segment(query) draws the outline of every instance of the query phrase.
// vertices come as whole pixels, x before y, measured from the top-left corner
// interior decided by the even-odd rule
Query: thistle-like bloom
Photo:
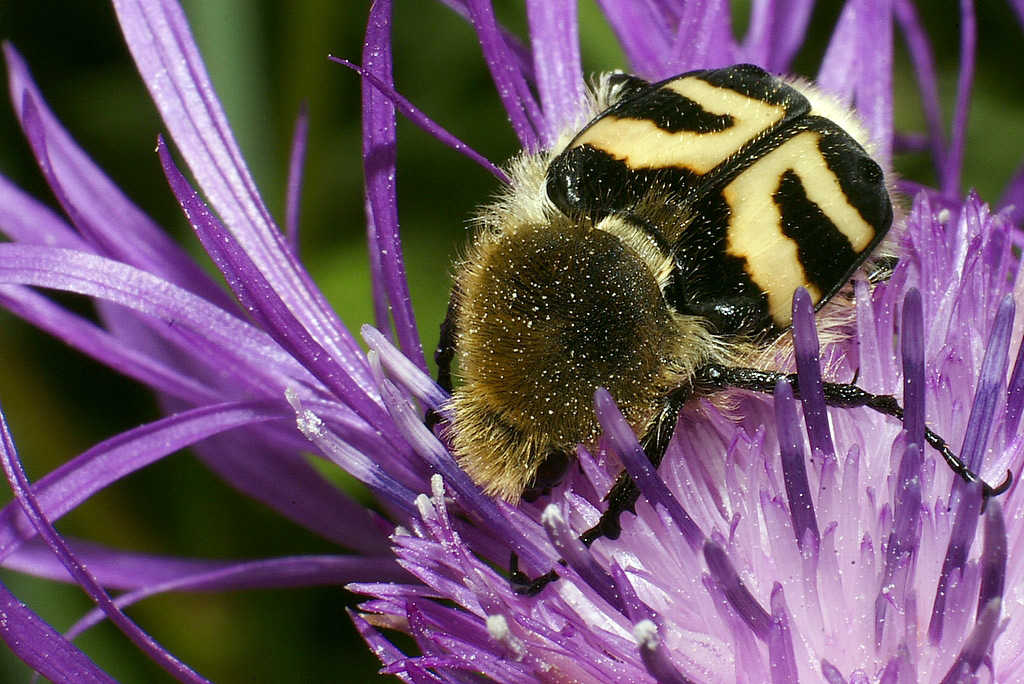
[[[6,49],[14,108],[65,216],[57,216],[0,177],[0,228],[14,241],[0,245],[0,303],[80,350],[153,388],[169,416],[101,443],[33,484],[27,481],[2,422],[0,459],[17,498],[0,512],[0,560],[46,578],[68,572],[99,605],[71,634],[106,616],[180,681],[205,681],[124,616],[123,606],[161,591],[342,583],[370,597],[352,617],[387,671],[409,682],[570,682],[943,682],[1024,680],[1024,620],[1018,588],[1024,585],[1024,513],[1016,490],[983,506],[978,487],[962,485],[924,442],[926,424],[950,441],[974,470],[993,480],[1021,471],[1024,368],[1013,314],[1019,267],[1011,209],[994,214],[975,196],[957,200],[975,37],[970,2],[964,2],[961,86],[950,140],[941,133],[928,45],[909,1],[849,0],[816,78],[821,87],[858,108],[884,157],[912,142],[892,132],[893,21],[906,36],[921,84],[940,188],[905,186],[912,199],[891,278],[873,287],[855,283],[856,331],[819,350],[810,304],[797,296],[793,336],[803,400],[798,404],[784,383],[772,398],[740,394],[725,413],[705,400],[690,402],[660,470],[654,472],[610,396],[598,391],[595,404],[605,435],[600,450],[579,450],[579,468],[542,503],[511,507],[482,495],[423,421],[423,407],[442,411],[446,396],[428,376],[405,285],[394,186],[395,106],[454,146],[463,148],[390,90],[390,2],[372,6],[363,59],[368,228],[379,328],[363,328],[368,357],[329,308],[264,206],[231,135],[179,7],[170,0],[114,0],[128,46],[201,195],[186,180],[162,142],[158,150],[171,190],[231,289],[230,297],[121,194],[60,127],[13,48]],[[226,482],[342,546],[346,554],[231,564],[141,556],[65,541],[52,522],[108,484],[188,445]],[[601,3],[636,73],[652,79],[700,68],[748,61],[784,73],[803,40],[811,3],[759,1],[743,42],[733,40],[726,3],[606,2]],[[579,120],[584,93],[572,0],[528,0],[529,48],[508,37],[486,0],[449,2],[472,22],[517,136],[526,150],[541,150]],[[52,681],[112,682],[86,655],[0,586],[0,636],[19,657]],[[595,522],[620,463],[642,489],[635,516],[624,515],[622,536],[585,547],[576,537]],[[903,398],[904,423],[863,410],[825,409],[820,368],[832,378]],[[386,521],[334,490],[301,456],[310,449],[370,487]],[[555,568],[561,578],[532,598],[516,594],[503,572],[511,550],[533,574]],[[82,318],[29,287],[63,290],[95,298],[101,325]],[[404,654],[387,639],[388,628],[412,634],[420,653]],[[1024,179],[1017,177],[1004,202],[1024,207]]]

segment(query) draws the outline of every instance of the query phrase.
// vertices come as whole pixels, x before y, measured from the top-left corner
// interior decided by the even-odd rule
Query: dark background
[[[358,62],[368,2],[347,0],[185,0],[185,7],[215,84],[254,175],[273,214],[282,218],[289,140],[300,101],[310,102],[311,122],[302,219],[302,254],[310,271],[351,329],[372,319],[364,240],[358,77],[325,58],[329,52]],[[51,106],[80,143],[151,216],[199,253],[162,175],[153,149],[156,135],[164,129],[128,57],[109,3],[92,0],[0,0],[0,35],[22,51]],[[179,657],[216,682],[349,682],[371,680],[378,667],[343,612],[355,600],[340,588],[159,596],[131,609],[131,615]],[[335,551],[330,545],[231,491],[183,452],[117,484],[60,521],[61,532],[133,550],[223,559]],[[0,313],[0,400],[30,475],[34,480],[101,439],[159,416],[147,391],[76,354],[5,313]],[[504,161],[518,149],[469,27],[447,9],[429,0],[396,0],[395,76],[399,90],[430,116],[492,160]],[[497,188],[494,178],[406,122],[399,121],[399,207],[413,299],[426,348],[433,346],[447,298],[449,263],[467,239],[466,218]],[[990,0],[979,6],[979,61],[964,183],[994,203],[1024,154],[1024,112],[1021,27],[1004,2]],[[125,683],[169,680],[106,623],[88,632],[77,641],[106,670]],[[66,628],[91,606],[78,589],[0,571],[0,578],[57,628]],[[941,87],[948,111],[955,89],[958,34],[956,1],[931,1],[921,4],[943,74]],[[0,171],[39,198],[52,203],[8,106],[0,106]],[[611,33],[589,0],[581,6],[585,69],[590,73],[626,66]],[[838,10],[830,1],[816,10],[811,38],[796,64],[799,73],[814,74]],[[898,124],[903,130],[922,129],[909,66],[902,52],[898,61]],[[935,179],[922,155],[898,159],[899,172],[927,184]],[[28,681],[28,670],[0,646],[0,681]],[[526,22],[518,2],[497,1],[499,16],[523,36]]]

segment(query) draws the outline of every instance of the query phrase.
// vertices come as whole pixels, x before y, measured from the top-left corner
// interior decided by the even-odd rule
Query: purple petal
[[[815,548],[820,541],[820,535],[807,475],[802,437],[791,387],[785,379],[778,381],[775,390],[775,400],[776,420],[786,492],[796,541],[802,548],[807,534],[815,542]]]
[[[827,684],[848,684],[847,680],[842,675],[840,671],[836,667],[826,660],[822,660],[822,674],[825,679]]]
[[[964,681],[973,681],[969,678],[978,668],[986,656],[990,653],[993,642],[997,634],[999,613],[1001,601],[993,600],[981,611],[976,624],[959,654],[940,684],[957,684]]]
[[[395,107],[386,97],[369,83],[363,82],[363,151],[369,219],[367,225],[368,241],[371,254],[375,256],[371,261],[378,328],[390,331],[389,319],[393,318],[399,346],[422,370],[427,368],[413,313],[403,259],[397,211],[396,180],[396,134]],[[364,69],[389,87],[393,83],[390,44],[391,20],[391,0],[382,0],[371,5],[362,58]]]
[[[655,622],[659,621],[659,617],[656,612],[640,598],[625,572],[617,562],[611,562],[609,571],[614,581],[616,593],[621,597],[626,610],[626,616],[635,624],[644,620]]]
[[[619,42],[631,66],[631,72],[647,78],[656,80],[674,75],[673,73],[668,73],[663,62],[665,54],[670,54],[673,38],[673,28],[666,23],[653,0],[597,0],[603,13],[615,32]]]
[[[388,545],[385,532],[373,523],[373,517],[364,504],[349,497],[308,462],[301,452],[294,448],[283,449],[272,442],[258,429],[251,429],[243,439],[229,439],[232,435],[219,436],[204,442],[195,448],[202,463],[237,490],[255,501],[261,502],[287,519],[347,549],[363,553],[381,553]],[[257,451],[253,443],[263,445]],[[384,449],[378,446],[377,454]]]
[[[346,609],[357,630],[366,642],[372,652],[381,660],[382,664],[386,665],[407,657],[386,639],[363,618],[357,613],[350,609]]]
[[[704,543],[705,535],[679,503],[677,498],[658,475],[611,395],[605,388],[599,388],[595,393],[595,408],[605,436],[621,460],[629,475],[640,490],[642,496],[652,505],[659,505],[667,511],[694,552]]]
[[[215,402],[222,398],[217,391],[140,351],[133,345],[133,341],[116,337],[87,319],[72,313],[29,288],[14,286],[0,286],[0,306],[81,352],[161,393],[181,399],[191,404],[206,404]]]
[[[391,375],[393,380],[410,393],[422,401],[431,409],[439,409],[448,399],[448,394],[427,374],[417,367],[403,354],[388,341],[381,332],[369,325],[364,325],[361,330],[363,338],[369,347],[379,355],[382,364]]]
[[[704,545],[704,555],[711,577],[722,590],[730,605],[759,639],[767,642],[772,626],[772,618],[750,593],[739,577],[721,545],[709,539]]]
[[[1014,301],[1011,295],[1007,295],[1001,302],[992,327],[978,380],[978,384],[960,456],[972,471],[979,472],[994,418],[996,404],[1004,390],[1009,360],[1008,353],[1010,338],[1012,334],[1014,313]]]
[[[660,684],[693,684],[693,680],[680,673],[671,660],[667,651],[662,645],[657,625],[648,619],[636,624],[633,631],[634,638],[636,639],[642,662],[650,675]]]
[[[1004,443],[1008,444],[1016,437],[1022,414],[1024,410],[1024,343],[1018,347],[1017,355],[1008,386],[1006,404],[1006,413],[1004,425]]]
[[[164,145],[160,144],[158,150],[166,177],[187,218],[209,254],[223,274],[232,290],[263,330],[268,331],[281,346],[291,353],[291,357],[299,361],[331,391],[376,429],[384,431],[386,417],[376,398],[354,380],[349,368],[345,368],[320,345],[314,334],[301,323],[251,260],[208,209],[175,166]]]
[[[369,382],[362,351],[287,246],[269,214],[250,175],[210,81],[180,6],[172,0],[114,0],[114,6],[127,43],[142,77],[172,136],[200,187],[227,227],[296,317],[308,328],[314,331],[316,339],[335,358],[343,359],[357,382]]]
[[[819,70],[817,81],[820,87],[844,101],[855,105],[870,134],[871,139],[878,147],[878,156],[884,160],[890,160],[893,134],[892,66],[893,58],[892,11],[890,0],[852,0],[845,5]]]
[[[59,289],[109,301],[155,317],[163,322],[158,328],[173,344],[182,345],[193,357],[217,364],[221,374],[234,375],[235,388],[261,395],[282,396],[284,389],[282,378],[290,376],[297,383],[311,380],[306,371],[261,331],[201,299],[158,278],[127,265],[82,252],[17,244],[0,243],[0,283],[26,285]]]
[[[56,684],[117,684],[115,680],[98,667],[92,660],[21,602],[4,586],[0,583],[0,637],[16,656],[38,673]]]
[[[903,423],[910,443],[924,446],[925,418],[925,382],[923,305],[920,291],[916,288],[911,288],[904,297],[900,336],[903,365],[904,415]]]
[[[289,160],[285,215],[285,230],[289,246],[294,253],[298,254],[298,247],[303,177],[307,147],[309,123],[309,112],[308,103],[302,102],[295,123]]]
[[[579,50],[579,35],[577,23],[577,2],[573,0],[527,0],[526,7],[530,30],[530,41],[535,64],[536,84],[546,123],[546,131],[556,134],[579,122],[581,104],[586,101],[583,82],[583,74]]]
[[[78,539],[68,539],[68,543],[76,555],[83,560],[104,587],[110,589],[127,590],[136,589],[150,583],[167,581],[175,577],[211,571],[231,565],[225,562],[154,555],[121,550]],[[60,582],[72,581],[67,571],[44,542],[35,537],[22,544],[18,550],[4,557],[2,567],[23,573]]]
[[[997,499],[991,499],[985,505],[984,546],[981,557],[981,581],[977,611],[977,619],[980,620],[986,606],[992,601],[1002,599],[1006,577],[1008,556],[1008,541],[1006,525],[1002,512],[1002,507]]]
[[[522,148],[531,151],[536,151],[553,143],[555,132],[548,129],[540,108],[534,99],[523,73],[517,67],[504,36],[497,22],[490,0],[464,0],[494,83]]]
[[[217,567],[200,572],[182,573],[119,595],[113,603],[122,610],[154,595],[171,592],[201,592],[288,588],[344,585],[354,581],[408,581],[410,577],[407,572],[399,567],[393,557],[295,556],[233,563],[219,563]],[[86,630],[102,621],[105,616],[99,609],[93,609],[67,631],[68,638],[75,638]],[[90,562],[90,570],[96,570]]]
[[[446,484],[454,490],[465,507],[472,510],[492,536],[507,542],[526,564],[533,567],[545,567],[553,565],[557,558],[547,546],[542,547],[523,530],[513,527],[492,499],[486,497],[423,423],[420,416],[388,380],[380,386],[385,403],[401,434],[434,471],[440,474]]]
[[[921,451],[919,445],[911,444],[906,448],[898,470],[892,528],[885,547],[885,561],[882,580],[875,602],[875,644],[882,644],[887,611],[892,603],[900,607],[904,598],[905,579],[919,547],[922,493],[921,482]]]
[[[0,413],[0,460],[17,502],[32,525],[59,558],[76,581],[93,601],[97,604],[117,627],[148,657],[179,681],[185,682],[204,683],[208,681],[176,658],[139,627],[114,605],[112,600],[57,532],[43,512],[39,502],[20,464],[4,418]]]
[[[712,0],[702,3],[688,3],[684,5],[673,42],[671,55],[663,60],[665,65],[680,73],[701,68],[712,68],[729,66],[740,61],[752,61],[739,56],[740,51],[733,37],[730,6],[727,0]]]
[[[814,310],[809,294],[805,288],[801,287],[796,290],[793,299],[793,336],[797,366],[798,384],[811,449],[830,457],[835,457],[835,449],[829,425],[820,366],[819,345],[815,322]]]
[[[32,244],[69,248],[90,251],[86,244],[63,219],[48,207],[22,191],[6,178],[0,174],[0,231],[12,240]]]
[[[799,675],[796,664],[792,636],[789,625],[789,620],[782,587],[778,582],[774,584],[771,595],[771,621],[767,641],[772,684],[799,684]]]
[[[1024,224],[1024,164],[1015,173],[1009,182],[999,203],[1000,208],[1005,208],[1012,207],[1007,216],[1010,221],[1019,225]],[[1024,0],[1021,0],[1021,4],[1024,5]]]
[[[375,89],[389,100],[396,110],[426,133],[485,169],[503,183],[509,183],[509,177],[497,166],[431,119],[391,86],[356,64],[335,56],[329,56],[330,60],[353,70],[370,83]]]
[[[752,4],[750,23],[743,44],[745,59],[757,63],[771,72],[778,73],[789,71],[792,59],[803,43],[811,13],[814,4],[812,0],[781,0],[776,2],[761,2]]]
[[[217,305],[230,309],[234,306],[222,289],[209,278],[188,254],[122,193],[79,147],[48,108],[33,81],[24,61],[12,46],[5,44],[4,49],[9,71],[11,96],[23,128],[51,188],[93,251],[134,265],[199,294]],[[45,223],[33,230],[38,234],[48,229]],[[81,244],[65,245],[61,243],[45,242],[81,248]]]
[[[225,430],[246,426],[281,416],[280,410],[258,405],[233,403],[196,409],[162,419],[118,435],[94,447],[40,479],[35,485],[33,494],[48,519],[56,520],[85,500],[118,479],[198,441]],[[20,508],[12,501],[0,511],[0,558],[14,551],[21,541],[35,535]]]
[[[977,28],[973,0],[960,0],[960,69],[957,82],[957,96],[951,128],[949,151],[945,167],[940,170],[940,190],[948,197],[958,196],[967,136],[967,124],[974,73],[977,36]]]
[[[613,609],[625,615],[626,609],[621,597],[617,592],[614,580],[596,561],[585,544],[578,537],[568,525],[557,506],[552,504],[545,509],[541,519],[548,537],[561,557],[597,595],[601,596]]]
[[[940,643],[943,635],[944,620],[948,610],[963,610],[965,598],[962,591],[954,593],[950,586],[952,577],[962,577],[966,568],[969,551],[974,540],[981,511],[981,487],[979,483],[971,483],[966,488],[956,508],[953,526],[939,576],[928,632],[929,637],[933,645]]]
[[[941,111],[938,92],[937,73],[932,50],[916,9],[911,0],[895,0],[894,5],[896,18],[903,32],[910,58],[915,70],[916,82],[920,93],[923,113],[927,123],[928,137],[934,169],[946,169],[946,151]]]
[[[380,497],[408,515],[416,513],[413,502],[417,493],[393,477],[366,452],[353,446],[330,429],[318,415],[304,407],[294,395],[288,395],[295,411],[298,428],[318,449],[322,455],[357,480],[365,484]]]

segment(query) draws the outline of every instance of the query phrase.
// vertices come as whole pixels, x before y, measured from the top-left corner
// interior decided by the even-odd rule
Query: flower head
[[[793,337],[802,401],[782,382],[772,398],[742,393],[725,409],[707,400],[689,402],[661,467],[655,472],[609,394],[598,391],[594,406],[604,434],[601,449],[578,449],[578,466],[545,500],[513,507],[484,495],[452,459],[445,441],[423,423],[423,408],[443,412],[447,395],[429,378],[405,280],[395,188],[395,107],[454,147],[468,151],[395,93],[391,83],[390,2],[373,3],[363,56],[366,199],[377,326],[361,329],[368,355],[333,312],[266,208],[238,150],[180,10],[172,0],[114,0],[124,36],[178,153],[199,189],[194,189],[162,140],[157,151],[169,185],[199,240],[229,284],[229,296],[125,197],[82,152],[50,112],[16,51],[6,48],[13,104],[24,132],[65,216],[57,216],[0,176],[0,227],[13,241],[0,245],[0,304],[155,391],[168,416],[107,440],[32,484],[28,483],[2,421],[0,458],[17,499],[0,512],[0,559],[42,576],[68,572],[98,604],[71,636],[105,616],[179,681],[205,681],[125,616],[123,606],[163,591],[343,583],[368,598],[351,617],[387,671],[407,681],[638,681],[693,682],[1014,681],[1024,676],[1018,586],[1024,586],[1024,559],[1014,552],[1024,528],[1017,491],[983,503],[979,487],[957,480],[927,444],[929,428],[955,446],[971,468],[992,480],[1021,469],[1024,366],[1014,325],[1019,241],[1010,208],[994,213],[975,195],[957,199],[975,38],[972,8],[964,3],[961,90],[948,144],[925,96],[939,189],[904,183],[912,202],[897,247],[899,260],[886,282],[854,285],[855,331],[819,349],[809,300],[795,298]],[[345,554],[238,562],[186,561],[68,543],[52,523],[106,485],[187,445],[226,482],[343,547]],[[811,3],[755,2],[746,38],[735,41],[726,3],[614,2],[600,3],[635,72],[649,78],[744,61],[787,72],[804,39]],[[449,3],[472,23],[515,134],[526,151],[547,149],[586,112],[574,1],[528,0],[529,46],[510,37],[487,0]],[[893,26],[903,30],[926,94],[934,82],[930,53],[911,3],[850,0],[843,10],[815,80],[826,92],[858,109],[882,158],[916,143],[893,132]],[[29,665],[54,681],[112,681],[86,655],[0,586],[0,637]],[[588,548],[577,537],[595,522],[621,463],[643,494],[617,540],[601,539]],[[903,396],[904,422],[859,409],[825,409],[821,367],[831,380],[851,381],[875,393]],[[331,486],[301,455],[309,449],[369,487],[382,514],[370,512]],[[511,552],[530,574],[555,570],[560,578],[534,597],[517,594],[504,571]],[[60,289],[97,300],[97,323],[28,288]],[[405,654],[388,639],[387,629],[410,633],[420,652]],[[1007,194],[1008,202],[1022,201],[1019,177]]]

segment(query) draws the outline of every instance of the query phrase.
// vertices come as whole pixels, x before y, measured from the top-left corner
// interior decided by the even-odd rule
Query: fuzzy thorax
[[[593,395],[599,385],[608,388],[639,435],[646,432],[666,393],[692,375],[697,366],[708,361],[711,337],[696,318],[679,315],[666,306],[658,280],[659,265],[650,263],[655,253],[643,250],[641,242],[620,237],[628,231],[616,217],[598,223],[571,221],[551,211],[544,223],[503,223],[484,226],[460,270],[457,286],[459,314],[456,323],[462,385],[453,397],[453,451],[463,467],[488,493],[516,502],[541,465],[550,455],[570,453],[578,443],[594,443],[600,430],[593,410]]]

